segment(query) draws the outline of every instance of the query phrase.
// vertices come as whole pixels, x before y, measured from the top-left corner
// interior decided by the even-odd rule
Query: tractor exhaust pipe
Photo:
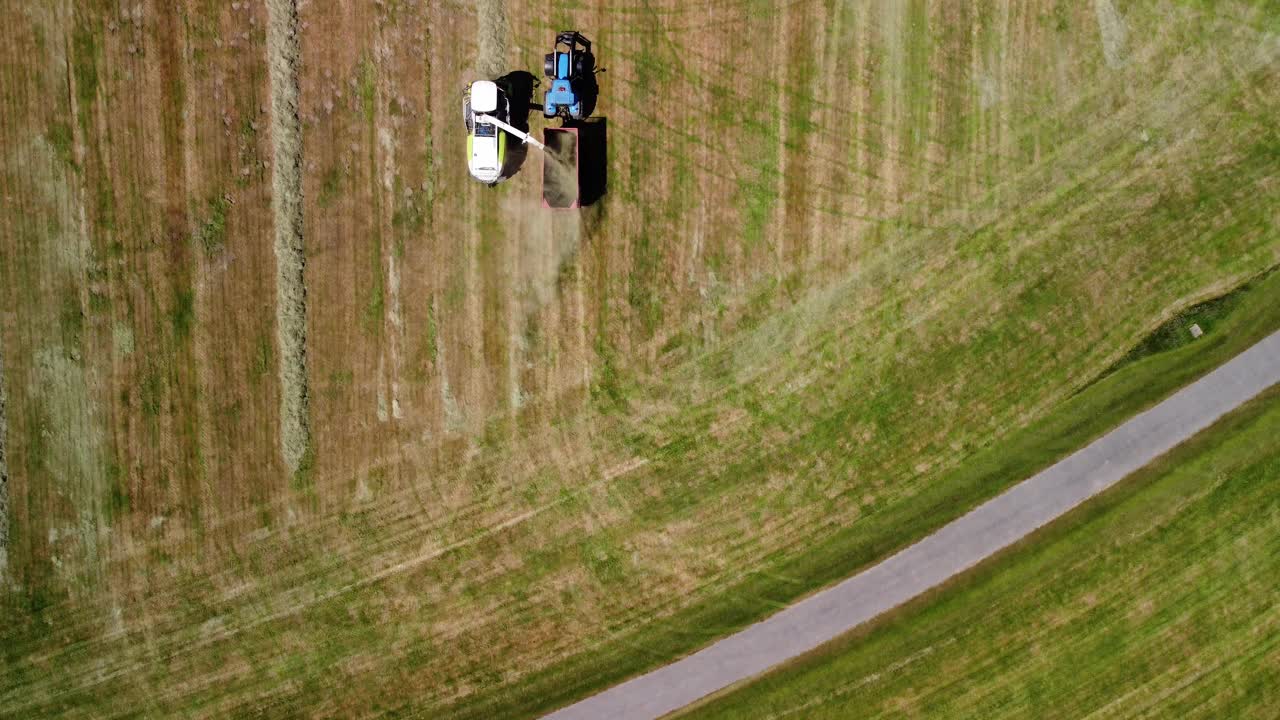
[[[494,124],[503,130],[521,139],[522,141],[533,145],[545,152],[547,149],[545,145],[528,134],[519,130],[513,126],[493,116],[485,114],[477,115],[477,119],[486,121]]]

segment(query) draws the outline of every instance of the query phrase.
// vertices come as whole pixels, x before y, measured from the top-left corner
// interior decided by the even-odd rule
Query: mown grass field
[[[1280,515],[1276,489],[1280,479],[1280,392],[1271,390],[1109,492],[939,591],[744,687],[679,715],[683,718],[1012,717],[1273,717],[1280,695],[1275,669],[1280,660],[1280,620],[1275,603]]]
[[[1167,368],[1154,386],[1125,367],[1076,396],[1166,321],[1280,263],[1277,14],[1271,2],[1149,3],[1107,14],[1086,3],[568,3],[307,3],[298,10],[310,455],[305,473],[288,473],[280,456],[280,363],[275,301],[266,10],[257,3],[68,3],[5,9],[3,145],[0,322],[10,503],[0,714],[88,717],[189,714],[527,716],[693,648],[905,544],[1122,416],[1205,369],[1268,322],[1275,304],[1254,304],[1256,322],[1129,366]],[[458,93],[477,73],[480,36],[506,39],[486,52],[532,70],[561,26],[584,29],[606,68],[598,113],[609,118],[609,194],[576,217],[541,214],[530,168],[494,191],[472,184],[459,157]],[[1048,450],[1031,438],[1063,437]]]
[[[558,699],[584,695],[656,665],[653,658],[669,658],[769,614],[792,599],[843,578],[923,536],[1013,484],[1045,468],[1243,351],[1264,337],[1280,329],[1280,274],[1272,272],[1221,297],[1187,308],[1155,330],[1133,350],[1112,368],[1041,418],[1005,437],[1001,442],[969,456],[906,508],[892,508],[830,536],[774,570],[743,576],[729,594],[700,601],[672,617],[645,626],[636,636],[618,638],[604,649],[582,655],[529,682],[499,702],[554,705]],[[474,713],[517,714],[512,706],[495,705]],[[1188,330],[1192,323],[1202,324],[1206,334],[1194,341]]]

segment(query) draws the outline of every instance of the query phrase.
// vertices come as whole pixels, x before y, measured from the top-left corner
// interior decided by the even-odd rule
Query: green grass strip
[[[1280,566],[1280,389],[1272,389],[1125,481],[970,572],[859,629],[759,679],[679,714],[688,719],[899,717],[1085,717],[1093,713],[1107,717],[1268,717],[1280,703],[1280,683],[1273,669],[1280,663],[1280,613],[1275,612],[1275,588]]]
[[[775,612],[781,606],[849,576],[921,538],[989,498],[1050,465],[1215,368],[1280,327],[1280,273],[1269,273],[1246,284],[1234,298],[1231,310],[1214,321],[1197,341],[1130,361],[1067,400],[1042,419],[966,459],[953,472],[924,489],[913,503],[889,506],[837,532],[787,564],[785,578],[775,573],[749,575],[736,585],[707,596],[670,617],[647,625],[635,634],[622,634],[523,680],[501,694],[489,694],[450,709],[458,719],[534,717],[683,656]]]

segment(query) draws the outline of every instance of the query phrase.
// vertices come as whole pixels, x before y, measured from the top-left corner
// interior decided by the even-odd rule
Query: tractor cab
[[[546,117],[560,116],[567,120],[580,120],[590,115],[593,108],[596,93],[595,80],[595,62],[591,50],[591,43],[577,31],[563,31],[557,35],[554,52],[546,54],[544,60],[544,73],[553,80],[544,97],[544,113]]]

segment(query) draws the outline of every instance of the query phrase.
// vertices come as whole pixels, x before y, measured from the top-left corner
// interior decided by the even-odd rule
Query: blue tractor
[[[577,31],[562,31],[556,36],[555,51],[545,55],[544,68],[546,76],[553,80],[544,97],[544,113],[547,118],[559,116],[567,120],[581,120],[589,116],[593,110],[597,94],[595,59],[591,52],[591,42]]]

